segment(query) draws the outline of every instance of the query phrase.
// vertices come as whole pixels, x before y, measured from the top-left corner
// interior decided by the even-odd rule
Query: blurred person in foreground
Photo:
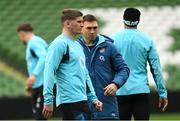
[[[84,49],[85,54],[86,58],[86,65],[88,70],[96,93],[99,100],[103,102],[103,107],[102,111],[98,112],[93,106],[89,106],[92,108],[90,108],[92,113],[92,119],[99,120],[99,119],[104,120],[112,120],[119,119],[118,106],[116,97],[115,92],[116,94],[117,89],[121,88],[128,78],[129,74],[129,70],[122,57],[112,42],[114,42],[110,38],[104,35],[102,35],[98,34],[98,27],[99,29],[98,22],[96,18],[96,17],[90,14],[88,14],[83,17],[83,21],[84,25],[82,29],[82,36],[79,40],[80,43]]]
[[[21,41],[27,46],[26,49],[26,57],[28,72],[29,76],[26,82],[26,95],[32,97],[32,109],[34,116],[36,120],[43,120],[45,119],[43,115],[42,116],[43,102],[43,74],[44,70],[45,58],[47,50],[48,45],[47,44],[41,37],[35,35],[33,31],[33,27],[28,23],[24,23],[20,25],[19,26],[17,29],[18,34]]]
[[[62,11],[61,19],[62,27],[63,27],[62,32],[50,45],[46,58],[45,64],[44,77],[44,88],[43,92],[44,98],[44,105],[43,114],[46,118],[50,118],[53,113],[53,84],[55,80],[57,92],[56,99],[56,106],[61,110],[62,114],[62,120],[87,120],[91,119],[91,113],[88,106],[87,100],[90,100],[96,108],[98,110],[102,110],[102,104],[97,98],[90,78],[85,64],[85,58],[84,54],[83,49],[80,44],[76,40],[76,36],[81,32],[83,25],[82,16],[84,15],[80,11],[72,9],[66,9]]]
[[[141,14],[139,10],[135,8],[127,8],[124,12],[123,18],[124,26],[124,30],[122,30],[116,33],[111,37],[114,41],[115,45],[118,49],[118,50],[122,55],[125,60],[125,61],[130,69],[130,76],[127,81],[117,92],[118,101],[119,107],[119,115],[121,120],[131,120],[132,115],[133,116],[135,120],[149,120],[150,114],[150,102],[149,95],[150,91],[148,82],[147,71],[146,66],[147,68],[147,62],[149,63],[151,71],[152,74],[158,91],[159,97],[159,108],[164,112],[166,109],[168,104],[167,93],[160,63],[159,57],[154,43],[153,40],[142,32],[137,29],[137,25],[139,24],[140,18],[140,14]]]

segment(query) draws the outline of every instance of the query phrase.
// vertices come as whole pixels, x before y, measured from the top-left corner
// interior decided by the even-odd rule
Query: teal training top
[[[48,49],[48,52],[46,57],[44,75],[44,88],[43,92],[44,98],[44,103],[45,105],[52,104],[53,102],[53,86],[55,81],[57,89],[56,100],[56,105],[59,106],[60,104],[67,103],[72,103],[81,101],[85,101],[88,99],[92,102],[96,101],[97,99],[88,72],[85,65],[85,56],[83,50],[81,46],[77,41],[70,38],[66,35],[65,34],[61,34],[53,41]],[[64,61],[66,62],[61,62],[63,57],[67,52],[67,48],[69,48],[69,60]]]
[[[154,80],[157,87],[158,93],[161,98],[166,98],[167,96],[167,91],[165,87],[165,83],[162,74],[162,69],[161,69],[159,57],[155,46],[152,40],[146,35],[142,32],[136,29],[125,29],[123,30],[118,32],[113,35],[112,38],[114,41],[115,46],[119,49],[118,50],[122,55],[126,63],[130,69],[130,75],[126,83],[117,91],[117,95],[127,95],[143,93],[150,93],[149,85],[148,81],[147,72],[146,66],[147,68],[147,62],[149,63]]]
[[[46,42],[41,38],[37,36],[33,36],[28,42],[27,44],[26,53],[26,57],[28,72],[28,73],[30,77],[33,73],[36,77],[36,79],[32,87],[34,88],[38,88],[38,87],[42,86],[43,82],[44,75],[43,77],[44,71],[45,57],[47,52],[47,48],[48,46]]]

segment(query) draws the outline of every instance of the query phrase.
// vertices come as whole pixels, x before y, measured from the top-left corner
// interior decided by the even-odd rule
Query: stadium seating
[[[59,34],[61,29],[59,18],[61,10],[65,8],[77,8],[81,9],[85,13],[92,13],[97,15],[103,21],[105,26],[100,31],[109,35],[123,27],[122,22],[122,16],[124,7],[131,6],[137,6],[142,12],[142,21],[139,28],[152,37],[155,41],[158,47],[158,50],[161,56],[161,60],[163,65],[170,63],[176,63],[178,59],[174,59],[170,61],[167,57],[171,56],[173,58],[180,58],[178,53],[177,56],[167,52],[166,51],[172,42],[173,38],[167,35],[171,28],[176,27],[180,27],[180,7],[177,5],[180,5],[180,0],[149,0],[145,2],[142,0],[121,0],[123,1],[115,0],[65,0],[44,0],[40,1],[34,0],[0,0],[0,38],[0,62],[1,60],[5,61],[16,68],[25,71],[26,69],[26,64],[24,59],[25,53],[25,47],[20,42],[16,33],[16,29],[19,24],[23,22],[30,22],[34,26],[36,34],[41,36],[49,43]],[[23,90],[22,87],[23,83],[6,74],[6,72],[0,72],[0,96],[10,95],[8,94],[17,95],[15,94],[21,95]],[[15,88],[9,89],[10,86]],[[16,94],[16,90],[19,89]]]
[[[25,92],[24,90],[25,88],[24,81],[21,80],[17,80],[10,76],[9,76],[3,72],[0,71],[0,97],[3,98],[12,97],[10,98],[15,97],[24,96]]]
[[[115,10],[117,9],[111,10],[112,7],[120,7],[129,5],[130,6],[146,6],[148,3],[148,6],[153,5],[159,5],[157,6],[166,5],[174,5],[180,3],[178,0],[174,0],[173,2],[168,2],[168,0],[164,0],[160,1],[152,0],[147,1],[147,3],[140,1],[142,0],[134,1],[128,0],[119,2],[118,0],[110,0],[106,1],[102,0],[91,0],[91,4],[87,4],[88,1],[84,0],[76,0],[61,1],[55,0],[51,2],[48,0],[38,1],[34,0],[28,1],[18,0],[14,1],[6,0],[0,0],[0,11],[1,9],[0,17],[1,22],[0,33],[1,33],[0,40],[0,54],[7,60],[14,60],[14,63],[22,68],[25,68],[24,57],[24,47],[19,42],[18,38],[16,34],[16,29],[19,24],[23,22],[31,22],[34,27],[37,34],[42,36],[46,41],[51,42],[60,32],[60,24],[59,19],[60,11],[65,8],[93,8],[108,7],[108,9],[105,9],[107,14],[103,14],[105,10],[100,10],[99,16],[106,20],[114,19],[112,23],[108,21],[107,25],[109,24],[111,25],[106,27],[108,28],[103,32],[109,34],[117,30],[117,24],[119,25],[121,14],[122,16],[122,9]],[[150,21],[154,18],[152,16],[159,14],[157,11],[162,10],[165,15],[169,15],[168,13],[172,13],[172,8],[168,7],[166,8],[162,7],[162,9],[158,7],[149,7],[145,9],[141,7],[146,14],[143,15],[150,17],[144,20]],[[147,32],[152,30],[154,26],[148,27],[146,22],[141,22],[144,23],[143,27],[147,28]],[[177,9],[178,12],[179,8],[177,6],[173,11]],[[157,23],[152,23],[152,25],[157,25]],[[98,10],[91,9],[93,12]],[[162,19],[157,17],[154,19]]]

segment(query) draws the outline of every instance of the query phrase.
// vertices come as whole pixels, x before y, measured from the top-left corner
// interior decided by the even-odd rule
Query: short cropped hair
[[[79,17],[83,16],[82,12],[78,11],[80,10],[70,9],[65,9],[62,11],[61,22],[63,23],[67,20],[74,20],[78,17]]]
[[[31,24],[29,23],[23,23],[19,25],[17,29],[17,32],[23,31],[26,32],[33,32],[33,28]]]
[[[84,16],[83,17],[83,21],[85,22],[86,21],[90,22],[95,21],[97,21],[96,17],[94,15],[88,14]]]
[[[138,25],[139,24],[141,12],[136,8],[126,8],[126,11],[125,9],[123,17],[124,21],[124,24],[128,25],[126,26],[134,27]]]

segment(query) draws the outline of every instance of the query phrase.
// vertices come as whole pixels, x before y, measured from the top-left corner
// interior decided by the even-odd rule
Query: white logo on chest
[[[102,55],[98,58],[102,61],[105,61],[104,55],[103,57]]]

